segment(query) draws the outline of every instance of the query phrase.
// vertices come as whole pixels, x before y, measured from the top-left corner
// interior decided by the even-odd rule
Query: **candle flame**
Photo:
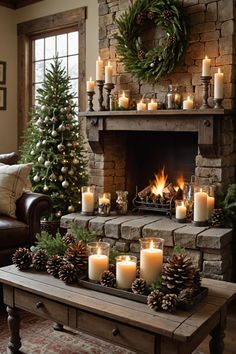
[[[205,59],[208,59],[208,56],[206,54]]]
[[[122,97],[125,97],[125,92],[123,90]]]
[[[151,99],[151,103],[154,103],[154,99]]]
[[[97,255],[101,255],[101,248],[99,246],[97,250]]]
[[[184,206],[184,202],[182,200],[181,202],[181,206]]]
[[[90,77],[89,81],[91,82],[92,81],[92,77]]]
[[[87,192],[90,192],[90,187],[88,187]]]
[[[200,188],[200,192],[202,192],[202,188]]]
[[[153,249],[154,248],[154,244],[152,239],[150,242],[150,249]]]
[[[98,61],[102,60],[101,59],[99,55],[98,57]]]
[[[219,67],[218,69],[218,73],[221,73],[221,69]]]
[[[187,100],[190,101],[190,96],[187,96]]]
[[[128,256],[126,256],[125,261],[125,262],[129,262],[130,261],[130,257]]]
[[[110,61],[108,61],[108,67],[112,66],[110,65]]]

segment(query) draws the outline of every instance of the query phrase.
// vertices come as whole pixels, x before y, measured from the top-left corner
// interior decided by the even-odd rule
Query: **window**
[[[57,14],[18,24],[18,125],[18,144],[20,144],[22,135],[30,116],[29,113],[32,106],[37,103],[36,92],[42,83],[44,78],[46,68],[49,67],[53,57],[58,56],[70,78],[72,89],[76,96],[75,98],[80,110],[85,110],[85,103],[83,99],[85,96],[85,55],[86,51],[85,44],[85,30],[86,8],[84,7]]]

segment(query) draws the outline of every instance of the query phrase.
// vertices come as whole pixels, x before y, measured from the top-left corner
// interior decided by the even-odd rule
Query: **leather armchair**
[[[30,247],[35,241],[35,236],[40,230],[40,218],[50,213],[51,209],[51,200],[47,195],[27,191],[19,198],[16,204],[16,219],[4,215],[0,215],[0,267],[11,264],[12,255],[17,248],[22,247]],[[12,164],[16,163],[18,157],[16,153],[0,155],[0,162],[8,164]]]

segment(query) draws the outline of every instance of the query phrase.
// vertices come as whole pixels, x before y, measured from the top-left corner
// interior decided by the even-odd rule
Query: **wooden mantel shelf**
[[[222,117],[228,115],[232,115],[232,111],[221,109],[207,109],[205,110],[173,110],[141,111],[108,111],[80,112],[79,117],[86,117],[87,121],[86,124],[89,143],[94,152],[102,154],[103,150],[101,135],[102,132],[117,131],[151,131],[190,132],[198,132],[198,142],[200,153],[204,156],[217,156],[217,142],[219,142],[219,136]]]

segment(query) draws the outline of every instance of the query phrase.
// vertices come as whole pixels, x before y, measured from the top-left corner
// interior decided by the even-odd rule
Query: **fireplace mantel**
[[[201,156],[212,157],[217,155],[217,142],[219,138],[221,124],[222,118],[226,115],[232,115],[232,111],[221,109],[208,109],[204,110],[194,110],[190,111],[186,110],[169,110],[147,111],[140,112],[138,111],[108,111],[80,112],[79,117],[86,117],[86,124],[88,141],[94,153],[102,153],[103,151],[102,132],[113,131],[137,131],[194,132],[198,132],[198,143]]]

